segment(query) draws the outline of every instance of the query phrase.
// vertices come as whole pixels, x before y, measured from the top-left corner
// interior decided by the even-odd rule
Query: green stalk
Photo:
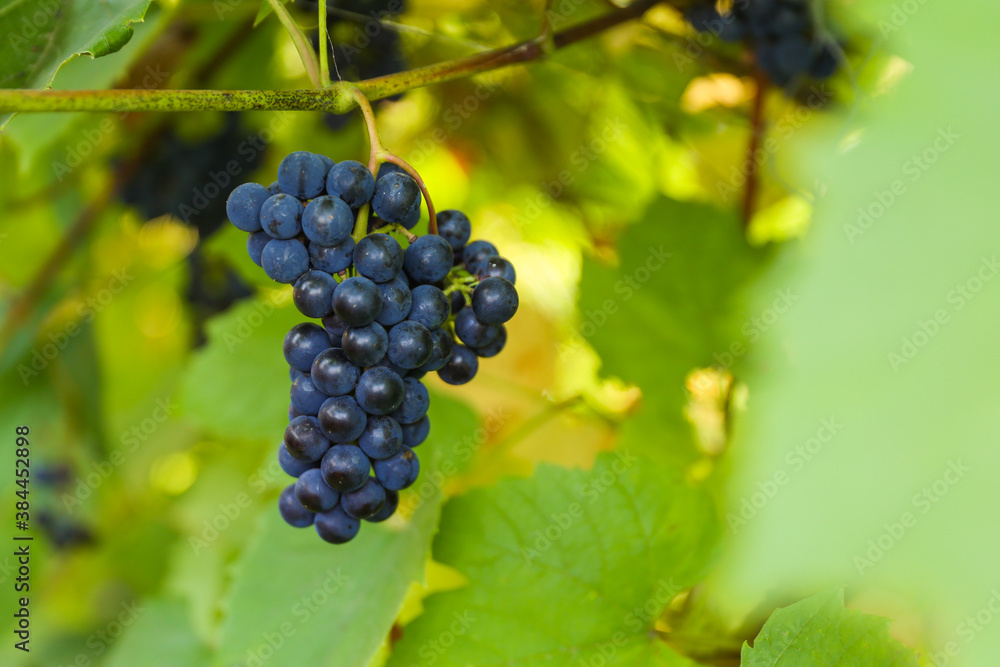
[[[326,0],[319,0],[318,6],[319,20],[318,34],[319,38],[320,77],[321,87],[329,87],[331,83],[329,68],[329,57],[327,45],[327,7]]]
[[[316,59],[316,55],[308,39],[286,9],[282,0],[268,0],[272,9],[291,38],[313,86],[318,88],[324,85],[321,78],[320,69]],[[320,3],[324,5],[321,11],[325,15],[325,3]]]

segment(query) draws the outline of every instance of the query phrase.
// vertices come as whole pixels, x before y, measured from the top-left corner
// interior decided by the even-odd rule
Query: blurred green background
[[[0,132],[0,275],[3,471],[13,471],[15,426],[29,425],[32,445],[32,653],[2,646],[2,664],[23,665],[732,665],[774,609],[841,585],[849,608],[892,618],[891,633],[929,665],[995,665],[1000,651],[1000,570],[997,325],[1000,311],[996,106],[998,8],[980,3],[838,0],[816,4],[845,45],[845,68],[830,82],[766,94],[767,134],[756,213],[746,229],[738,216],[755,84],[742,49],[697,35],[670,5],[539,62],[416,90],[375,106],[384,144],[420,170],[439,209],[458,208],[517,265],[522,303],[503,356],[484,363],[475,381],[458,389],[431,379],[433,427],[417,486],[403,494],[402,515],[339,548],[281,524],[275,498],[288,481],[274,461],[288,405],[288,377],[280,342],[298,316],[286,287],[271,283],[246,256],[244,235],[225,223],[225,194],[240,181],[271,182],[282,156],[297,149],[364,161],[368,150],[361,119],[300,112],[140,114],[19,114]],[[254,26],[258,2],[154,1],[130,38],[112,30],[110,56],[73,58],[55,75],[54,88],[306,88],[308,80],[289,39],[273,16]],[[394,47],[364,45],[343,68],[416,67],[533,37],[544,3],[409,0],[388,24]],[[47,53],[1,82],[4,87],[43,87],[63,58]],[[96,4],[69,2],[59,15],[68,56],[89,44],[76,39]],[[611,11],[611,1],[554,3],[556,29]],[[0,562],[4,614],[14,613],[15,558],[5,547]],[[0,480],[4,536],[14,534],[14,473]],[[141,17],[145,2],[100,3],[116,20]],[[334,37],[350,43],[364,18],[344,16]],[[294,16],[307,31],[317,20],[299,7]],[[240,176],[223,183],[228,161],[236,160]]]

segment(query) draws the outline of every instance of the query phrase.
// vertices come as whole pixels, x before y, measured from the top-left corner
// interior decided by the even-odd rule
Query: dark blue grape
[[[262,253],[264,248],[271,238],[266,232],[258,231],[249,234],[247,240],[247,251],[252,261],[259,266],[262,266]]]
[[[303,415],[295,418],[286,427],[283,443],[290,456],[305,462],[313,462],[321,459],[331,445],[319,423],[315,417]]]
[[[391,280],[377,285],[381,295],[382,307],[376,321],[384,326],[388,327],[396,324],[407,318],[412,306],[412,295],[405,276],[401,273]]]
[[[498,334],[491,342],[484,346],[476,348],[477,355],[482,358],[487,358],[495,356],[504,348],[507,340],[507,332],[504,326],[500,325]]]
[[[387,174],[395,173],[407,175],[405,170],[397,164],[390,162],[383,162],[379,167],[376,178],[377,181]]]
[[[839,62],[839,49],[835,44],[829,43],[822,43],[814,48],[814,55],[809,70],[809,74],[818,79],[825,79],[830,77],[836,72]]]
[[[286,487],[279,496],[278,508],[281,515],[285,522],[294,527],[303,528],[313,524],[315,514],[302,506],[295,496],[295,483]]]
[[[280,187],[277,181],[273,181],[267,188],[268,192],[272,195],[281,193]]]
[[[348,443],[356,441],[366,427],[367,415],[352,396],[334,396],[325,401],[318,412],[318,422],[324,434],[335,443]]]
[[[434,235],[425,235],[418,238],[409,246],[405,252],[403,264],[404,269],[411,280],[423,284],[434,283],[443,279],[450,271],[454,262],[454,253],[447,240],[440,236]]]
[[[317,155],[303,151],[298,151],[289,154],[283,159],[278,168],[278,181],[279,187],[283,193],[288,193],[302,200],[310,199],[319,196],[325,189],[328,168],[324,160]]]
[[[413,210],[411,214],[401,221],[399,224],[408,230],[413,229],[419,221],[421,216],[421,209],[418,207]]]
[[[395,512],[398,506],[399,498],[398,492],[389,490],[384,490],[386,498],[385,502],[380,510],[374,515],[365,520],[374,523],[384,521],[391,517]]]
[[[764,72],[771,81],[780,86],[786,86],[790,81],[791,77],[787,75],[777,63],[775,56],[774,43],[769,41],[762,41],[754,44],[754,58],[758,67]]]
[[[291,367],[304,373],[310,372],[314,360],[320,353],[330,347],[330,341],[329,336],[323,328],[313,323],[300,323],[291,328],[283,341],[283,351],[286,360]]]
[[[366,429],[360,437],[358,443],[364,453],[372,460],[387,458],[396,454],[402,445],[402,429],[400,425],[394,418],[387,416],[373,415],[368,418]]]
[[[361,275],[377,283],[386,282],[393,279],[399,272],[403,265],[403,252],[397,241],[386,234],[376,233],[365,237],[358,242],[354,252],[354,263],[356,268]]]
[[[427,362],[414,371],[410,371],[410,375],[414,377],[416,373],[424,373],[439,370],[450,358],[452,352],[453,340],[449,332],[441,328],[430,330],[433,344],[431,354]]]
[[[808,29],[810,21],[808,6],[804,3],[800,5],[785,3],[774,11],[763,28],[765,34],[778,38],[797,33],[803,33]]]
[[[348,359],[358,366],[367,367],[375,365],[384,358],[388,349],[389,339],[385,329],[377,321],[362,327],[348,327],[342,338],[342,348]]]
[[[381,173],[375,183],[375,189],[372,201],[372,207],[378,217],[389,223],[401,223],[412,216],[414,209],[419,209],[421,205],[421,193],[417,184],[409,174],[395,172],[382,175]]]
[[[423,443],[429,435],[430,429],[430,420],[427,416],[412,424],[401,425],[403,437],[403,444],[408,447],[413,448]]]
[[[346,513],[342,507],[338,505],[330,511],[315,515],[315,526],[317,534],[326,542],[334,544],[343,544],[348,542],[356,536],[360,528],[360,521]]]
[[[373,465],[376,479],[385,489],[397,491],[408,487],[415,481],[419,473],[419,460],[411,448],[405,446],[397,454],[389,458],[375,461]]]
[[[490,242],[483,240],[472,241],[464,250],[462,257],[468,271],[472,274],[477,275],[483,272],[490,257],[499,256],[496,248]]]
[[[308,251],[311,264],[313,268],[333,274],[341,272],[350,267],[353,261],[353,253],[355,246],[353,238],[349,237],[340,244],[333,246],[325,246],[315,243],[310,243]]]
[[[485,324],[499,324],[509,321],[517,311],[519,303],[518,295],[515,287],[508,281],[502,278],[490,277],[482,280],[473,291],[471,306],[477,319]]]
[[[428,361],[432,352],[433,342],[429,329],[422,324],[412,320],[404,320],[390,329],[388,336],[388,348],[387,355],[391,361],[402,368],[411,369],[417,368]]]
[[[499,329],[498,325],[484,323],[479,320],[471,307],[464,307],[455,317],[455,331],[459,340],[471,347],[482,347],[488,345],[498,335]]]
[[[419,322],[429,329],[433,329],[442,326],[448,319],[450,312],[450,304],[448,298],[441,289],[432,285],[419,285],[411,291],[411,307],[406,318]]]
[[[813,57],[813,48],[811,42],[804,35],[794,34],[782,36],[773,47],[773,63],[790,79],[804,74],[810,67]]]
[[[297,459],[289,453],[284,443],[280,443],[278,450],[278,458],[279,464],[283,471],[290,476],[294,477],[298,477],[307,470],[318,467],[318,463],[315,461],[310,462]]]
[[[450,294],[451,314],[456,314],[467,305],[463,292],[456,290]]]
[[[343,350],[336,348],[329,348],[316,357],[313,364],[310,377],[315,387],[328,396],[339,396],[352,392],[360,375],[360,370],[347,357]]]
[[[300,476],[295,484],[295,497],[304,508],[313,512],[322,512],[330,510],[336,505],[340,498],[339,492],[328,485],[324,479],[323,473],[318,467],[305,472]]]
[[[739,42],[747,37],[748,27],[746,23],[737,15],[731,13],[721,16],[722,23],[717,35],[721,41],[731,43]]]
[[[323,163],[327,171],[328,172],[336,163],[332,159],[327,156],[317,153],[313,154],[320,159]]]
[[[463,345],[454,345],[450,359],[438,372],[439,377],[448,384],[459,385],[469,382],[475,375],[478,369],[478,358],[474,350]]]
[[[226,206],[227,215],[234,226],[239,229],[246,232],[256,232],[261,230],[260,213],[262,205],[271,195],[268,189],[257,183],[245,183],[235,188],[227,199]]]
[[[405,388],[402,380],[399,375],[385,367],[373,367],[365,371],[359,379],[355,392],[357,402],[365,412],[374,415],[386,415],[397,409],[403,400]]]
[[[335,314],[331,314],[321,319],[324,329],[329,333],[333,347],[341,347],[342,337],[348,325],[341,320]]]
[[[325,246],[335,246],[343,242],[350,237],[354,223],[353,213],[348,205],[339,198],[330,196],[320,196],[309,202],[302,214],[301,224],[302,230],[310,241]]]
[[[383,487],[373,478],[369,478],[365,485],[355,491],[343,494],[341,506],[346,513],[359,519],[364,519],[377,515],[386,502],[386,493]]]
[[[355,445],[347,444],[339,444],[331,447],[322,460],[320,468],[325,482],[334,489],[343,492],[350,492],[358,489],[369,479],[370,462],[360,448]]]
[[[436,218],[438,235],[446,239],[456,255],[467,243],[471,234],[471,222],[465,214],[457,210],[444,210],[437,214]]]
[[[779,0],[748,0],[743,2],[738,2],[734,4],[734,12],[744,16],[748,22],[754,25],[765,26],[777,10],[779,5]]]
[[[290,392],[292,405],[300,413],[306,415],[316,415],[320,407],[329,397],[317,388],[314,384],[310,376],[304,375],[295,380],[292,384]]]
[[[261,265],[268,277],[280,283],[292,284],[304,273],[309,269],[309,254],[304,245],[298,239],[290,239],[286,240],[272,239],[264,247],[261,257]]]
[[[358,209],[372,198],[375,186],[374,178],[366,166],[357,161],[347,160],[335,165],[329,172],[327,176],[326,189],[329,194],[337,196],[352,208]]]
[[[684,17],[695,30],[701,32],[716,32],[721,22],[720,16],[714,6],[704,5],[695,5],[688,8],[684,13]]]
[[[429,394],[427,388],[417,379],[409,377],[403,379],[404,387],[404,396],[402,404],[390,415],[401,424],[408,424],[417,422],[425,416],[429,407]]]
[[[383,367],[388,369],[400,376],[400,378],[406,377],[409,372],[408,369],[403,368],[395,364],[386,356],[374,365],[372,367]]]
[[[289,422],[295,418],[302,415],[299,411],[295,409],[293,405],[290,404],[288,410],[288,418]]]
[[[297,198],[286,194],[276,194],[265,201],[261,209],[260,216],[262,228],[270,236],[277,239],[291,239],[298,235],[302,230],[301,222],[302,204]]]
[[[516,273],[513,264],[508,260],[498,256],[488,258],[487,264],[481,276],[482,278],[493,277],[497,277],[505,279],[512,284],[516,284]]]
[[[336,315],[344,322],[353,327],[364,326],[374,322],[381,310],[382,303],[381,294],[376,284],[367,278],[356,276],[348,278],[338,285],[335,291],[333,299],[333,308]]]
[[[293,289],[293,301],[300,312],[308,317],[317,318],[323,318],[332,313],[332,297],[337,285],[336,280],[327,272],[316,270],[310,270],[303,274],[296,282]]]

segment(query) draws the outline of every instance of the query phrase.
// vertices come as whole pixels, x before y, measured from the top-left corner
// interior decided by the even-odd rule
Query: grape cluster
[[[693,5],[686,11],[686,19],[697,31],[715,33],[722,41],[733,42],[746,41],[752,45],[757,65],[776,84],[784,87],[807,75],[817,79],[826,79],[834,74],[839,63],[839,46],[817,30],[808,0],[735,0],[729,12],[719,13],[714,3]]]
[[[429,435],[429,393],[420,378],[432,371],[448,384],[465,384],[475,376],[480,358],[498,355],[507,341],[505,325],[519,308],[514,267],[486,240],[469,241],[472,227],[466,214],[451,209],[437,214],[437,234],[400,234],[412,240],[404,247],[389,233],[374,231],[356,241],[352,234],[361,210],[371,214],[369,228],[393,230],[413,228],[419,219],[422,196],[416,181],[401,169],[380,169],[377,180],[359,161],[338,162],[309,152],[294,152],[280,163],[277,182],[268,188],[251,182],[234,188],[226,205],[234,226],[248,233],[248,254],[273,280],[293,285],[293,301],[301,313],[322,323],[302,322],[291,329],[282,344],[292,383],[288,425],[277,455],[282,469],[298,480],[280,493],[279,510],[286,522],[299,528],[313,525],[322,539],[332,543],[346,543],[358,533],[361,519],[377,523],[391,517],[399,503],[398,492],[415,483],[420,463],[414,451]]]

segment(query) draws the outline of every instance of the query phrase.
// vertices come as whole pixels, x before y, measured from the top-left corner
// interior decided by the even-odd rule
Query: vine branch
[[[262,91],[248,90],[58,90],[0,89],[0,112],[79,112],[84,111],[145,112],[281,110],[296,111],[319,111],[338,114],[347,113],[357,105],[353,90],[360,90],[369,101],[379,100],[413,89],[466,77],[516,64],[538,60],[546,56],[549,38],[553,49],[563,48],[623,23],[638,18],[662,0],[638,0],[630,5],[565,30],[537,37],[517,44],[403,72],[356,82],[337,82],[315,90]],[[311,79],[318,84],[320,76],[315,53],[280,1],[269,0],[278,17],[289,31]]]
[[[758,161],[757,155],[765,129],[765,105],[767,89],[767,77],[755,66],[754,75],[756,86],[751,115],[750,137],[748,142],[744,168],[746,175],[744,194],[741,209],[742,220],[745,227],[749,226],[755,211],[757,195],[759,188],[759,171],[763,167],[762,160]]]

